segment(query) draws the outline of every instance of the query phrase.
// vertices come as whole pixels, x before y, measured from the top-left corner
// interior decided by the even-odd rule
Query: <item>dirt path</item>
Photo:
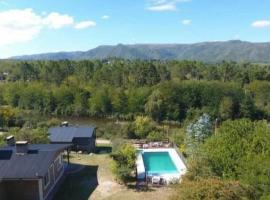
[[[113,176],[111,172],[111,161],[108,155],[97,155],[93,160],[93,164],[98,164],[99,166],[97,174],[98,181],[98,185],[95,191],[94,191],[89,199],[94,200],[99,200],[106,199],[110,196],[119,192],[123,189],[123,186],[122,186],[115,181]]]

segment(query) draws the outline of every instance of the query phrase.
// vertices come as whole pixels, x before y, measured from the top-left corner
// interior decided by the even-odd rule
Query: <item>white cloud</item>
[[[148,10],[155,11],[172,11],[176,10],[176,6],[173,4],[164,4],[160,5],[152,6],[148,7]]]
[[[74,28],[79,29],[83,29],[96,26],[96,22],[92,21],[84,21],[77,23],[74,27]]]
[[[44,24],[48,26],[49,28],[58,29],[62,28],[66,26],[73,25],[74,23],[74,18],[68,15],[62,15],[58,13],[54,12],[52,13],[51,13],[46,17],[43,20]]]
[[[32,9],[28,8],[29,9],[14,9],[0,12],[0,47],[2,46],[31,41],[34,38],[39,35],[42,30],[46,28],[55,29],[59,29],[65,27],[72,27],[81,29],[86,28],[91,26],[95,26],[95,22],[91,21],[86,21],[76,24],[73,17],[65,14],[60,14],[56,12],[49,13],[47,14],[43,12],[40,14],[35,13]]]
[[[148,4],[147,9],[151,11],[160,11],[158,12],[167,11],[173,11],[177,10],[177,4],[183,2],[188,2],[191,0],[150,0]]]
[[[180,22],[184,25],[191,25],[192,24],[192,20],[188,19],[185,19]]]
[[[34,38],[34,37],[38,35],[42,28],[42,18],[38,15],[33,12],[32,9],[26,9],[22,10],[12,10],[1,12],[0,13],[0,46],[2,46],[15,43],[26,42]]]
[[[109,19],[111,17],[107,15],[103,15],[101,18],[105,20]]]
[[[255,28],[266,28],[270,27],[270,20],[259,20],[254,22],[253,22],[251,26]]]

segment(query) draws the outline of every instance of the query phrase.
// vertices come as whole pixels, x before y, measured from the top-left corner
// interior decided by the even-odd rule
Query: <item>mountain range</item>
[[[42,54],[28,55],[12,57],[11,59],[26,60],[57,60],[68,59],[72,60],[93,59],[119,58],[128,59],[159,60],[197,60],[207,62],[219,62],[223,60],[228,60],[242,62],[270,63],[270,42],[266,43],[255,43],[236,40],[220,42],[207,42],[191,44],[142,44],[126,45],[122,44],[114,45],[106,45],[95,48],[88,51],[46,53]]]

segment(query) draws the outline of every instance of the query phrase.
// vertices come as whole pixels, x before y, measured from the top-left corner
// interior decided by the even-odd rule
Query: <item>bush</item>
[[[236,181],[223,181],[219,179],[211,178],[213,179],[200,179],[196,181],[192,181],[187,179],[184,179],[182,183],[176,188],[176,195],[172,196],[170,200],[239,200],[256,199],[254,198],[252,189],[245,186]]]
[[[48,134],[48,129],[46,128],[37,128],[33,129],[24,127],[24,128],[21,129],[17,128],[13,128],[9,130],[9,135],[14,135],[16,140],[17,141],[21,140],[25,140],[29,142],[29,143],[36,144],[45,144],[49,143]]]
[[[156,141],[162,141],[165,137],[163,133],[155,131],[152,131],[152,133],[151,131],[147,137],[147,140],[155,142]]]
[[[133,122],[130,122],[126,124],[123,126],[122,127],[120,131],[121,136],[128,139],[147,139],[150,133],[153,134],[149,137],[151,138],[153,136],[155,129],[156,125],[154,121],[151,118],[142,116],[138,116]],[[159,135],[159,137],[163,138],[163,136],[162,135],[158,133]],[[156,136],[158,135],[156,134],[155,134]],[[156,131],[155,133],[157,133]]]
[[[260,121],[254,122],[247,119],[240,119],[242,120],[228,121],[224,122],[216,135],[207,140],[203,147],[204,156],[208,161],[213,172],[222,178],[238,180],[255,188],[257,193],[261,195],[270,191],[270,155],[270,130],[266,121]]]
[[[5,143],[4,136],[0,135],[0,147],[5,145]]]
[[[117,179],[121,182],[125,183],[126,184],[132,177],[132,172],[134,171],[136,158],[136,150],[132,145],[128,144],[124,144],[111,155],[114,161],[112,169],[114,174],[115,174]]]
[[[151,118],[147,117],[140,116],[136,117],[136,118],[134,122],[135,134],[138,138],[143,139],[147,138],[148,134],[154,129],[155,125],[154,121]]]
[[[178,146],[180,147],[181,146],[185,145],[186,139],[186,133],[184,129],[174,129],[172,132],[171,137],[170,139]]]
[[[121,136],[126,139],[134,139],[138,138],[136,137],[133,123],[129,122],[125,124],[121,127],[120,132]]]
[[[203,159],[198,156],[197,155],[194,159],[190,159],[188,163],[188,171],[185,176],[188,179],[193,181],[203,178],[212,178],[216,176],[213,172],[210,166],[210,165],[206,159]]]

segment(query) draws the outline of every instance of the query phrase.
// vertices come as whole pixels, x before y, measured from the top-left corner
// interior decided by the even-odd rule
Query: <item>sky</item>
[[[0,58],[6,58],[10,56],[63,51],[83,51],[91,49],[101,45],[155,43],[193,43],[211,41],[241,40],[255,42],[270,42],[270,0],[264,0],[147,0],[0,0]]]

